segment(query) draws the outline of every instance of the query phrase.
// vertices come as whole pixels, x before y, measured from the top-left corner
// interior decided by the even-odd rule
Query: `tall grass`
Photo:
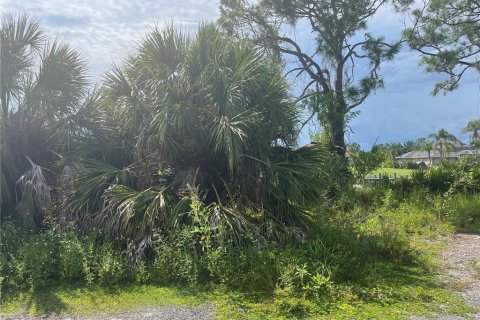
[[[445,204],[445,215],[447,220],[455,226],[460,231],[480,233],[480,194],[476,194],[472,195],[463,193],[455,195],[450,198],[448,198]]]

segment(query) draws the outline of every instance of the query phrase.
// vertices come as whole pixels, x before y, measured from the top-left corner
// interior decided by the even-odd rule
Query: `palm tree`
[[[147,239],[154,228],[167,232],[173,226],[192,222],[192,198],[199,197],[206,208],[209,223],[213,225],[224,224],[234,239],[248,228],[252,231],[264,228],[259,234],[268,235],[269,230],[304,227],[309,221],[308,205],[318,198],[322,188],[321,167],[325,159],[320,148],[303,148],[294,150],[299,115],[289,96],[287,83],[282,75],[282,69],[275,59],[258,51],[250,42],[232,39],[212,25],[203,25],[193,38],[172,27],[162,30],[154,29],[122,67],[116,67],[106,75],[98,101],[92,104],[102,121],[96,123],[87,115],[85,123],[89,130],[78,130],[76,140],[81,142],[74,157],[84,159],[75,166],[80,168],[71,183],[66,187],[63,207],[66,215],[84,227],[92,226],[136,241]]]
[[[0,32],[0,99],[1,103],[0,118],[0,203],[4,204],[10,196],[10,188],[8,184],[7,167],[7,150],[6,141],[7,127],[11,100],[17,98],[21,92],[21,83],[23,75],[28,69],[32,67],[35,53],[41,48],[42,40],[42,34],[38,26],[38,22],[33,20],[29,20],[28,15],[24,14],[16,18],[11,15],[2,16],[2,24]]]
[[[30,19],[27,14],[21,14],[16,17],[12,15],[6,15],[2,17],[2,26],[0,31],[1,51],[0,57],[1,61],[1,89],[2,119],[8,119],[9,106],[13,99],[18,100],[23,90],[22,82],[32,66],[36,55],[40,52],[44,42],[43,34],[39,27],[38,21]]]
[[[470,138],[470,142],[475,148],[475,157],[477,157],[477,149],[480,144],[480,119],[476,119],[478,120],[473,120],[469,121],[466,127],[462,129],[462,133],[471,133]]]
[[[455,136],[444,129],[440,129],[437,133],[433,133],[428,136],[430,138],[434,139],[433,144],[433,148],[434,150],[438,150],[440,154],[440,158],[443,160],[445,153],[455,149],[457,144],[461,143],[459,139],[455,137]]]
[[[389,158],[393,161],[395,161],[396,157],[404,153],[404,147],[401,143],[395,142],[391,143],[386,144],[387,153]]]
[[[27,14],[3,15],[0,33],[1,46],[1,112],[0,127],[1,131],[0,160],[0,192],[2,208],[10,212],[15,211],[25,217],[32,217],[29,222],[38,225],[42,222],[42,211],[50,195],[50,189],[46,184],[48,180],[43,169],[52,165],[55,154],[51,151],[58,151],[57,145],[52,142],[52,137],[56,136],[58,124],[75,112],[84,97],[86,88],[85,65],[78,52],[70,48],[68,44],[55,42],[48,45],[36,19],[31,19]]]
[[[428,154],[429,164],[432,165],[431,151],[434,150],[434,142],[432,141],[426,141],[423,145],[423,150],[428,152]]]
[[[434,142],[425,138],[420,138],[415,141],[415,147],[414,147],[416,150],[427,151],[428,153],[429,164],[432,165],[431,151],[434,149]]]

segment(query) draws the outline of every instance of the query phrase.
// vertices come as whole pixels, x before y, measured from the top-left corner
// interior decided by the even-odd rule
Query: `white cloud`
[[[50,37],[68,41],[75,47],[81,50],[89,63],[92,75],[96,77],[108,69],[113,62],[119,63],[126,54],[134,49],[134,45],[156,24],[174,23],[180,25],[187,30],[196,27],[199,23],[215,21],[219,16],[218,1],[204,0],[181,0],[177,1],[159,0],[80,0],[76,1],[58,0],[22,0],[3,0],[2,11],[11,12],[28,11],[31,15],[39,18]]]

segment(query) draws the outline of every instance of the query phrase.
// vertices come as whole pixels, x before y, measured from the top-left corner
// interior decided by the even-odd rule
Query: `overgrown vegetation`
[[[152,31],[126,61],[124,67],[117,67],[107,74],[101,86],[92,92],[85,92],[84,65],[77,52],[64,45],[54,44],[43,53],[39,72],[34,71],[33,61],[43,38],[38,25],[24,16],[16,18],[7,16],[3,26],[4,39],[13,49],[3,53],[13,59],[18,46],[23,46],[23,59],[30,63],[17,66],[24,69],[9,73],[5,70],[7,93],[12,99],[5,118],[6,142],[2,164],[4,198],[2,208],[33,228],[44,228],[45,218],[58,221],[63,226],[70,221],[83,232],[97,232],[99,236],[113,237],[127,245],[132,254],[132,263],[141,258],[151,239],[154,231],[168,234],[185,225],[194,225],[200,220],[208,225],[205,236],[213,236],[222,228],[222,235],[239,245],[247,231],[257,239],[270,240],[289,234],[301,235],[312,222],[308,208],[322,197],[329,175],[326,164],[334,164],[334,158],[320,147],[295,149],[295,133],[299,115],[290,99],[287,85],[278,62],[254,48],[250,41],[229,38],[213,25],[202,25],[193,37],[173,28]],[[201,218],[190,214],[188,210],[194,198],[199,199],[204,207]],[[35,127],[37,131],[17,131],[16,121],[18,117]],[[33,84],[24,84],[24,77],[38,79]],[[58,82],[58,72],[64,76],[64,81]],[[16,147],[18,139],[25,148]],[[33,145],[38,138],[42,144]]]
[[[462,314],[470,311],[436,282],[430,272],[435,268],[434,254],[440,248],[438,242],[432,241],[456,229],[480,231],[480,197],[471,189],[458,189],[459,184],[466,179],[457,174],[458,178],[446,192],[437,188],[429,189],[423,180],[411,179],[349,191],[329,208],[323,206],[313,209],[317,214],[314,230],[301,240],[295,238],[264,242],[252,236],[240,247],[231,242],[219,229],[213,237],[205,214],[206,206],[198,199],[192,201],[189,210],[195,221],[192,225],[179,228],[167,236],[158,231],[152,234],[152,246],[144,259],[131,268],[129,252],[122,248],[118,239],[81,235],[71,227],[64,230],[50,228],[40,234],[23,230],[10,223],[4,223],[2,230],[2,292],[20,292],[31,289],[35,292],[57,287],[58,282],[82,284],[94,290],[99,283],[107,287],[148,285],[189,287],[198,296],[214,289],[221,298],[209,297],[230,315],[235,315],[236,300],[227,297],[233,294],[246,303],[257,316],[263,312],[276,312],[293,316],[349,314],[368,317],[377,308],[391,312],[394,319],[410,312],[425,314],[437,311],[435,301],[442,301],[450,312]],[[463,163],[434,167],[430,171],[464,170],[469,177],[472,172],[464,169],[472,164]],[[9,294],[7,299],[9,308],[23,301],[21,295]],[[412,282],[422,282],[415,284],[417,294],[412,295]],[[267,306],[260,307],[257,303],[263,299]],[[434,174],[426,173],[426,178]]]
[[[357,186],[356,182],[385,161],[381,148],[361,153],[348,174],[336,151],[319,144],[297,149],[295,137],[301,124],[278,59],[258,50],[250,41],[231,38],[214,25],[203,25],[191,36],[172,27],[152,31],[120,67],[115,67],[94,90],[88,91],[84,63],[79,53],[65,44],[55,43],[44,48],[45,37],[36,22],[23,15],[5,17],[2,26],[2,64],[8,62],[10,68],[2,68],[1,179],[0,281],[3,312],[13,312],[25,304],[31,313],[76,312],[83,298],[72,298],[68,293],[104,297],[115,297],[115,292],[125,290],[124,297],[146,297],[142,287],[157,293],[171,292],[171,301],[200,302],[189,297],[190,293],[214,301],[224,317],[241,317],[241,307],[251,311],[251,317],[345,317],[370,318],[377,312],[392,318],[439,311],[439,304],[450,313],[465,314],[470,310],[456,297],[436,283],[432,273],[437,242],[443,234],[456,230],[480,231],[480,167],[476,159],[467,158],[456,164],[446,163],[416,171],[394,182],[386,178],[371,186]],[[54,309],[57,293],[70,307]],[[190,291],[179,299],[179,291],[167,287]],[[117,296],[120,306],[132,306],[123,300]]]
[[[437,311],[435,301],[442,301],[450,312],[462,314],[469,311],[458,299],[440,286],[429,272],[435,268],[433,255],[439,248],[437,243],[425,240],[441,239],[441,235],[453,230],[452,224],[463,219],[479,219],[468,214],[479,212],[478,196],[461,194],[448,199],[441,195],[435,195],[426,190],[413,192],[404,200],[405,195],[401,189],[385,189],[379,187],[359,190],[350,194],[330,209],[317,208],[321,216],[310,236],[300,241],[292,239],[282,242],[257,242],[253,237],[249,244],[239,247],[222,238],[210,239],[204,237],[198,240],[198,231],[208,227],[199,219],[198,225],[181,228],[166,237],[160,233],[153,233],[151,252],[133,270],[130,266],[128,251],[122,250],[114,239],[81,236],[72,229],[63,231],[50,229],[39,234],[24,231],[7,222],[2,229],[2,288],[9,308],[22,303],[23,298],[14,293],[32,290],[34,295],[57,287],[59,283],[74,283],[98,291],[98,284],[108,287],[153,286],[178,286],[192,290],[191,295],[203,296],[213,289],[218,291],[217,295],[209,298],[230,314],[235,314],[235,299],[227,297],[233,294],[246,303],[257,316],[263,312],[273,312],[294,317],[343,314],[361,315],[363,311],[368,315],[378,308],[392,312],[392,318],[412,312],[423,314]],[[202,206],[198,203],[191,206],[191,213],[201,216]],[[260,307],[259,301],[265,301],[266,306]],[[41,307],[32,305],[33,310]],[[412,295],[413,286],[416,293]]]

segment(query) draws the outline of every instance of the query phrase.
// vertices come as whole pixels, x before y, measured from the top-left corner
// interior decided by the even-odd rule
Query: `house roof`
[[[395,158],[398,160],[420,159],[424,159],[428,160],[430,158],[440,158],[440,152],[437,150],[434,151],[432,150],[429,155],[428,151],[410,151]],[[464,155],[474,155],[475,151],[473,147],[468,145],[457,146],[456,151],[445,152],[443,156],[445,158],[457,158]]]
[[[475,150],[463,150],[459,152],[459,155],[475,155]]]
[[[395,158],[399,160],[406,159],[423,159],[436,158],[440,157],[440,152],[436,151],[434,152],[430,152],[430,156],[429,157],[428,151],[413,151],[406,153]],[[443,156],[446,158],[454,158],[458,157],[458,156],[457,152],[446,152]]]

